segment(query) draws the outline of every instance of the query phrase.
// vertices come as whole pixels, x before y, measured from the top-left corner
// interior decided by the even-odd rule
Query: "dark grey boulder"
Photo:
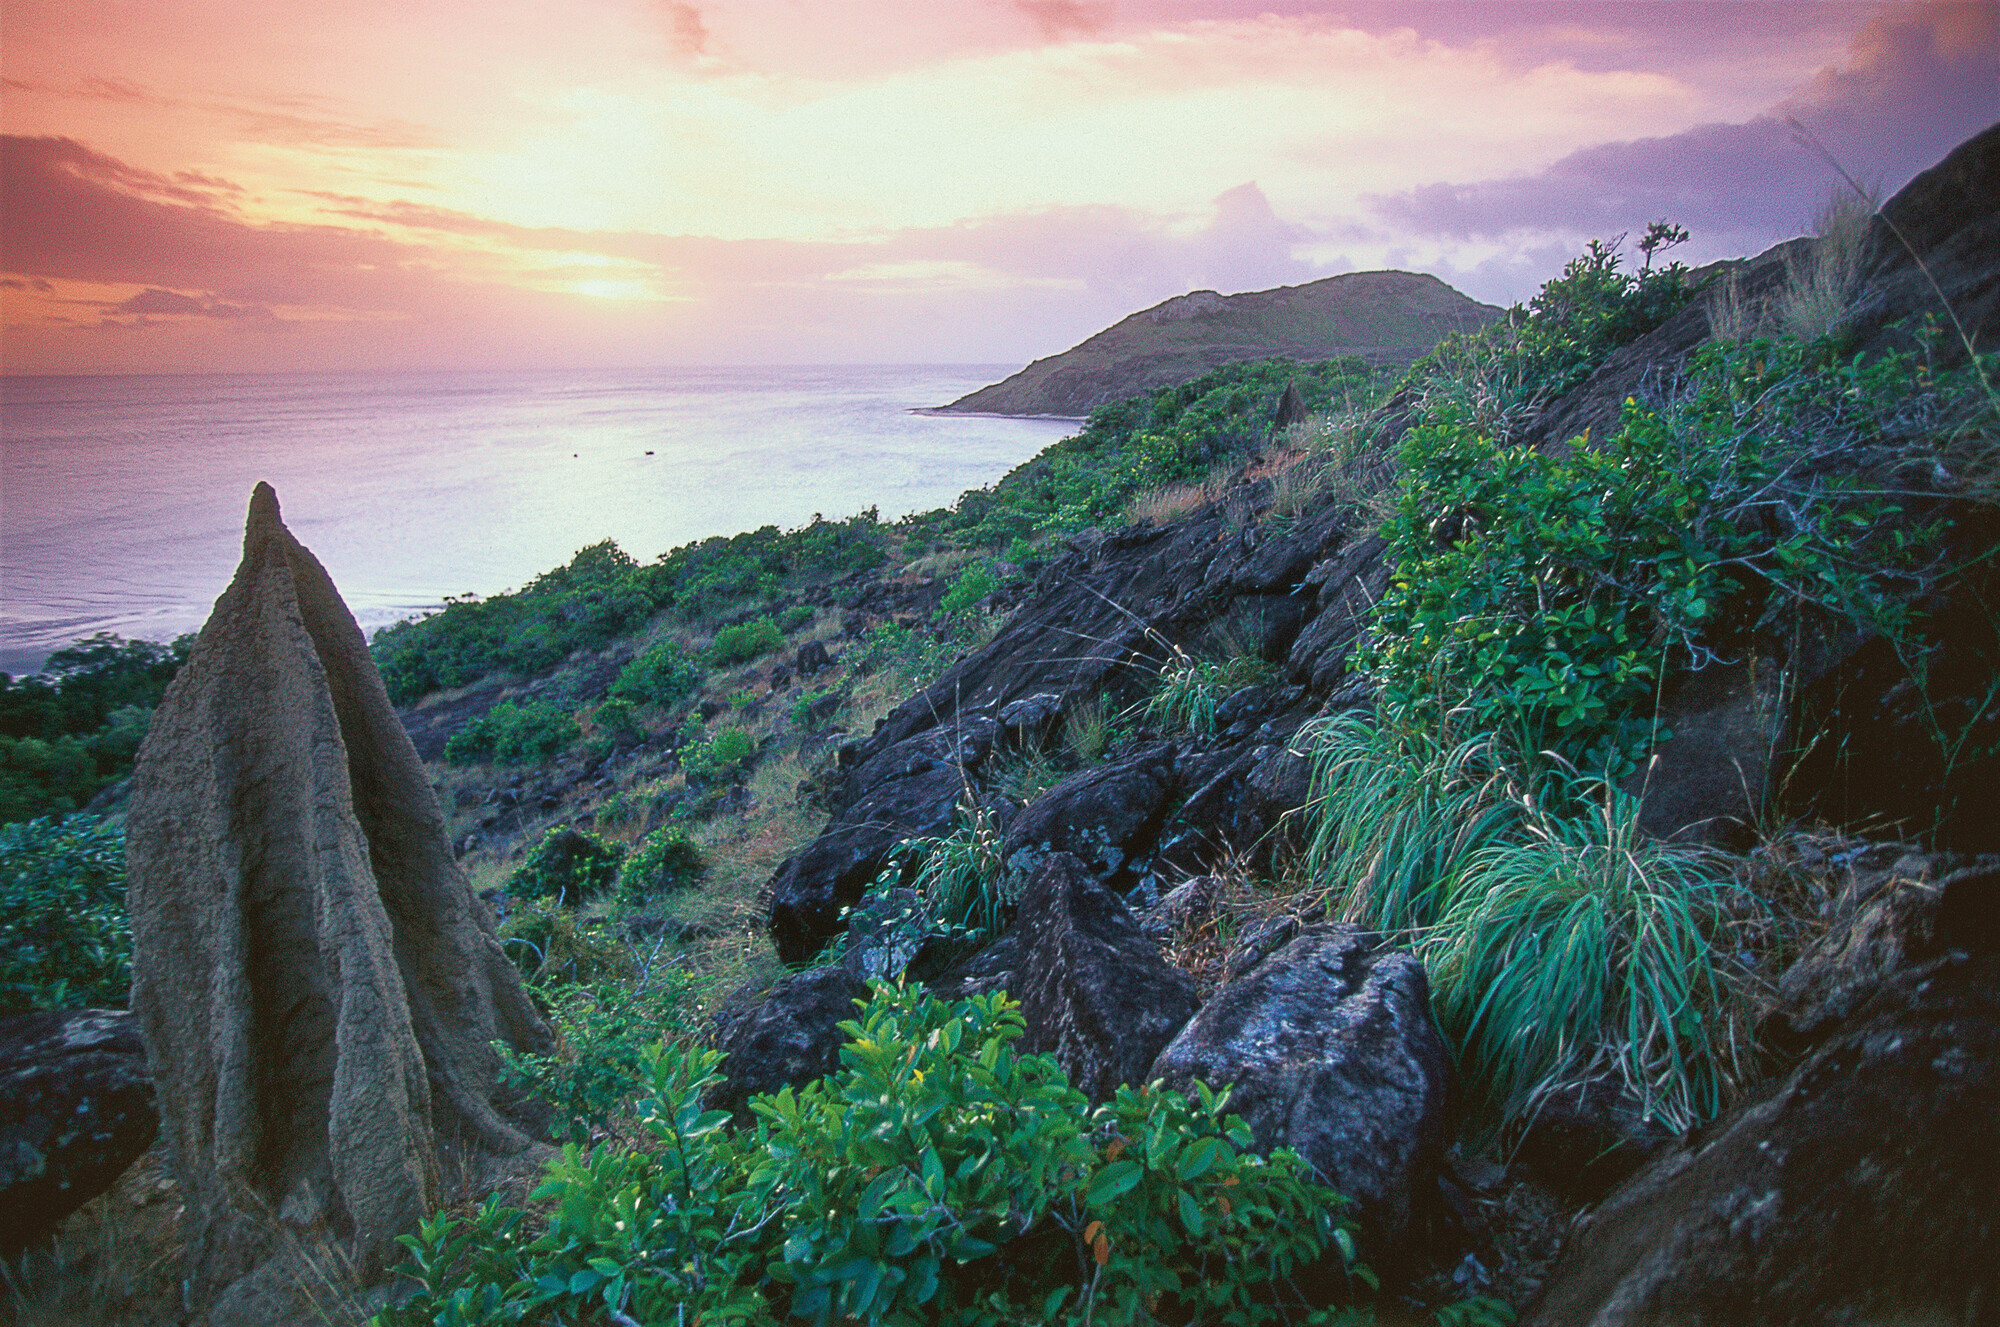
[[[1957,950],[1892,980],[1776,1087],[1640,1172],[1578,1225],[1525,1327],[1743,1327],[1764,1324],[1986,1323],[2000,1299],[2000,955]]]
[[[1069,853],[1102,879],[1114,877],[1153,846],[1164,820],[1169,800],[1176,787],[1174,746],[1159,742],[1115,764],[1088,770],[1052,787],[1017,815],[1009,826],[1004,848],[1007,870],[1023,876],[1035,871],[1041,862],[1055,854]]]
[[[1020,1002],[1027,1029],[1019,1045],[1028,1052],[1053,1052],[1075,1085],[1094,1101],[1109,1099],[1121,1083],[1144,1084],[1157,1054],[1194,1013],[1198,1003],[1193,980],[1165,963],[1123,902],[1097,881],[1074,856],[1059,852],[1044,859],[1023,890],[1014,936],[1019,949],[1012,994]]]
[[[1195,1080],[1232,1088],[1229,1107],[1250,1125],[1260,1149],[1288,1146],[1310,1163],[1324,1182],[1354,1200],[1363,1235],[1375,1257],[1395,1248],[1434,1194],[1443,1145],[1449,1062],[1431,1013],[1427,980],[1421,964],[1408,953],[1380,946],[1370,934],[1343,925],[1312,928],[1221,989],[1163,1050],[1147,1075],[1178,1091],[1191,1091]]]
[[[16,1015],[0,1019],[0,1252],[11,1253],[50,1235],[64,1218],[105,1190],[154,1142],[159,1124],[152,1081],[135,1016],[126,1011],[84,1010]]]
[[[883,754],[899,758],[886,762],[880,757],[854,774],[849,787],[868,774],[866,789],[845,803],[822,834],[778,867],[768,888],[769,928],[781,958],[790,964],[807,961],[846,926],[844,911],[857,902],[868,884],[886,867],[896,846],[906,838],[942,835],[952,830],[955,810],[971,786],[969,771],[948,757],[950,732],[935,730]]]
[[[721,1068],[727,1080],[709,1091],[704,1104],[713,1109],[730,1111],[740,1125],[753,1121],[747,1103],[752,1096],[807,1085],[839,1067],[839,1051],[846,1038],[837,1025],[858,1015],[855,1001],[868,997],[866,982],[841,966],[830,966],[797,972],[780,981],[760,1004],[724,1021],[715,1034],[716,1046],[728,1055]]]
[[[832,666],[833,660],[825,644],[820,641],[809,641],[799,647],[795,660],[794,667],[798,676],[802,678],[810,677]]]
[[[926,984],[928,991],[941,1000],[958,1000],[1013,990],[1015,972],[1020,960],[1020,932],[1016,928]]]

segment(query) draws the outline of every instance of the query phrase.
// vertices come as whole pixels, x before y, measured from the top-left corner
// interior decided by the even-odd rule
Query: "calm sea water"
[[[693,369],[510,373],[17,377],[0,380],[0,671],[31,672],[51,650],[97,630],[161,640],[199,627],[235,569],[249,492],[259,479],[273,483],[288,525],[326,567],[366,630],[436,605],[444,595],[511,589],[606,536],[642,561],[691,540],[774,524],[788,527],[878,506],[884,519],[945,504],[963,490],[988,483],[1075,427],[1059,421],[914,414],[1005,376],[1014,366],[962,366]]]

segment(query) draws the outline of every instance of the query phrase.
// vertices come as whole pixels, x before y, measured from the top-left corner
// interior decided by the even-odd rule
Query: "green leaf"
[[[1093,1208],[1108,1204],[1134,1189],[1143,1177],[1144,1170],[1137,1162],[1121,1160],[1111,1163],[1096,1174],[1091,1180],[1086,1193],[1086,1202]]]

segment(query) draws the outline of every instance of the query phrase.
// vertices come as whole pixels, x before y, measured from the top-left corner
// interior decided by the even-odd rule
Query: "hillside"
[[[1696,273],[1592,243],[1509,322],[1454,339],[1391,379],[1358,359],[1239,362],[1094,412],[1080,432],[946,510],[747,531],[637,562],[607,540],[511,594],[461,601],[362,641],[330,580],[258,491],[240,574],[192,650],[89,641],[0,712],[45,725],[14,746],[54,769],[59,736],[116,775],[119,733],[145,729],[125,838],[114,784],[83,815],[1,826],[0,967],[0,1149],[53,1160],[0,1185],[1,1300],[23,1324],[665,1322],[1435,1323],[1437,1327],[1975,1321],[1996,1301],[1994,1103],[2000,1100],[2000,612],[2000,124],[1870,212],[1833,213],[1816,236]],[[286,1180],[216,1184],[233,1157],[190,1128],[220,1095],[173,1076],[220,1026],[245,1027],[240,1121],[291,1110],[292,1204],[345,1202],[370,1146],[429,1159],[437,1195],[373,1225],[274,1223]],[[408,1009],[369,1042],[312,1015],[300,989],[343,1010]],[[340,1105],[285,1090],[282,1064],[339,1064]]]
[[[1372,363],[1408,365],[1449,332],[1474,330],[1495,320],[1503,311],[1470,299],[1431,275],[1394,271],[1347,273],[1303,285],[1226,296],[1205,289],[1172,298],[1128,317],[1061,354],[1035,361],[1021,372],[951,403],[946,410],[1013,415],[1083,416],[1095,407],[1180,382],[1227,363],[1278,356],[1305,361],[1357,354]]]

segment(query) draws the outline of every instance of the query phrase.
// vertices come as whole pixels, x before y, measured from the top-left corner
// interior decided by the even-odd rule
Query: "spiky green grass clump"
[[[1522,1124],[1552,1092],[1602,1078],[1643,1114],[1678,1131],[1716,1112],[1749,1047],[1744,980],[1728,958],[1744,897],[1711,854],[1651,841],[1638,832],[1636,800],[1598,783],[1551,773],[1531,787],[1500,763],[1490,742],[1449,745],[1348,714],[1323,722],[1308,733],[1315,769],[1306,866],[1327,916],[1370,928],[1413,948],[1427,965],[1437,1016],[1487,1127],[1503,1132]]]

